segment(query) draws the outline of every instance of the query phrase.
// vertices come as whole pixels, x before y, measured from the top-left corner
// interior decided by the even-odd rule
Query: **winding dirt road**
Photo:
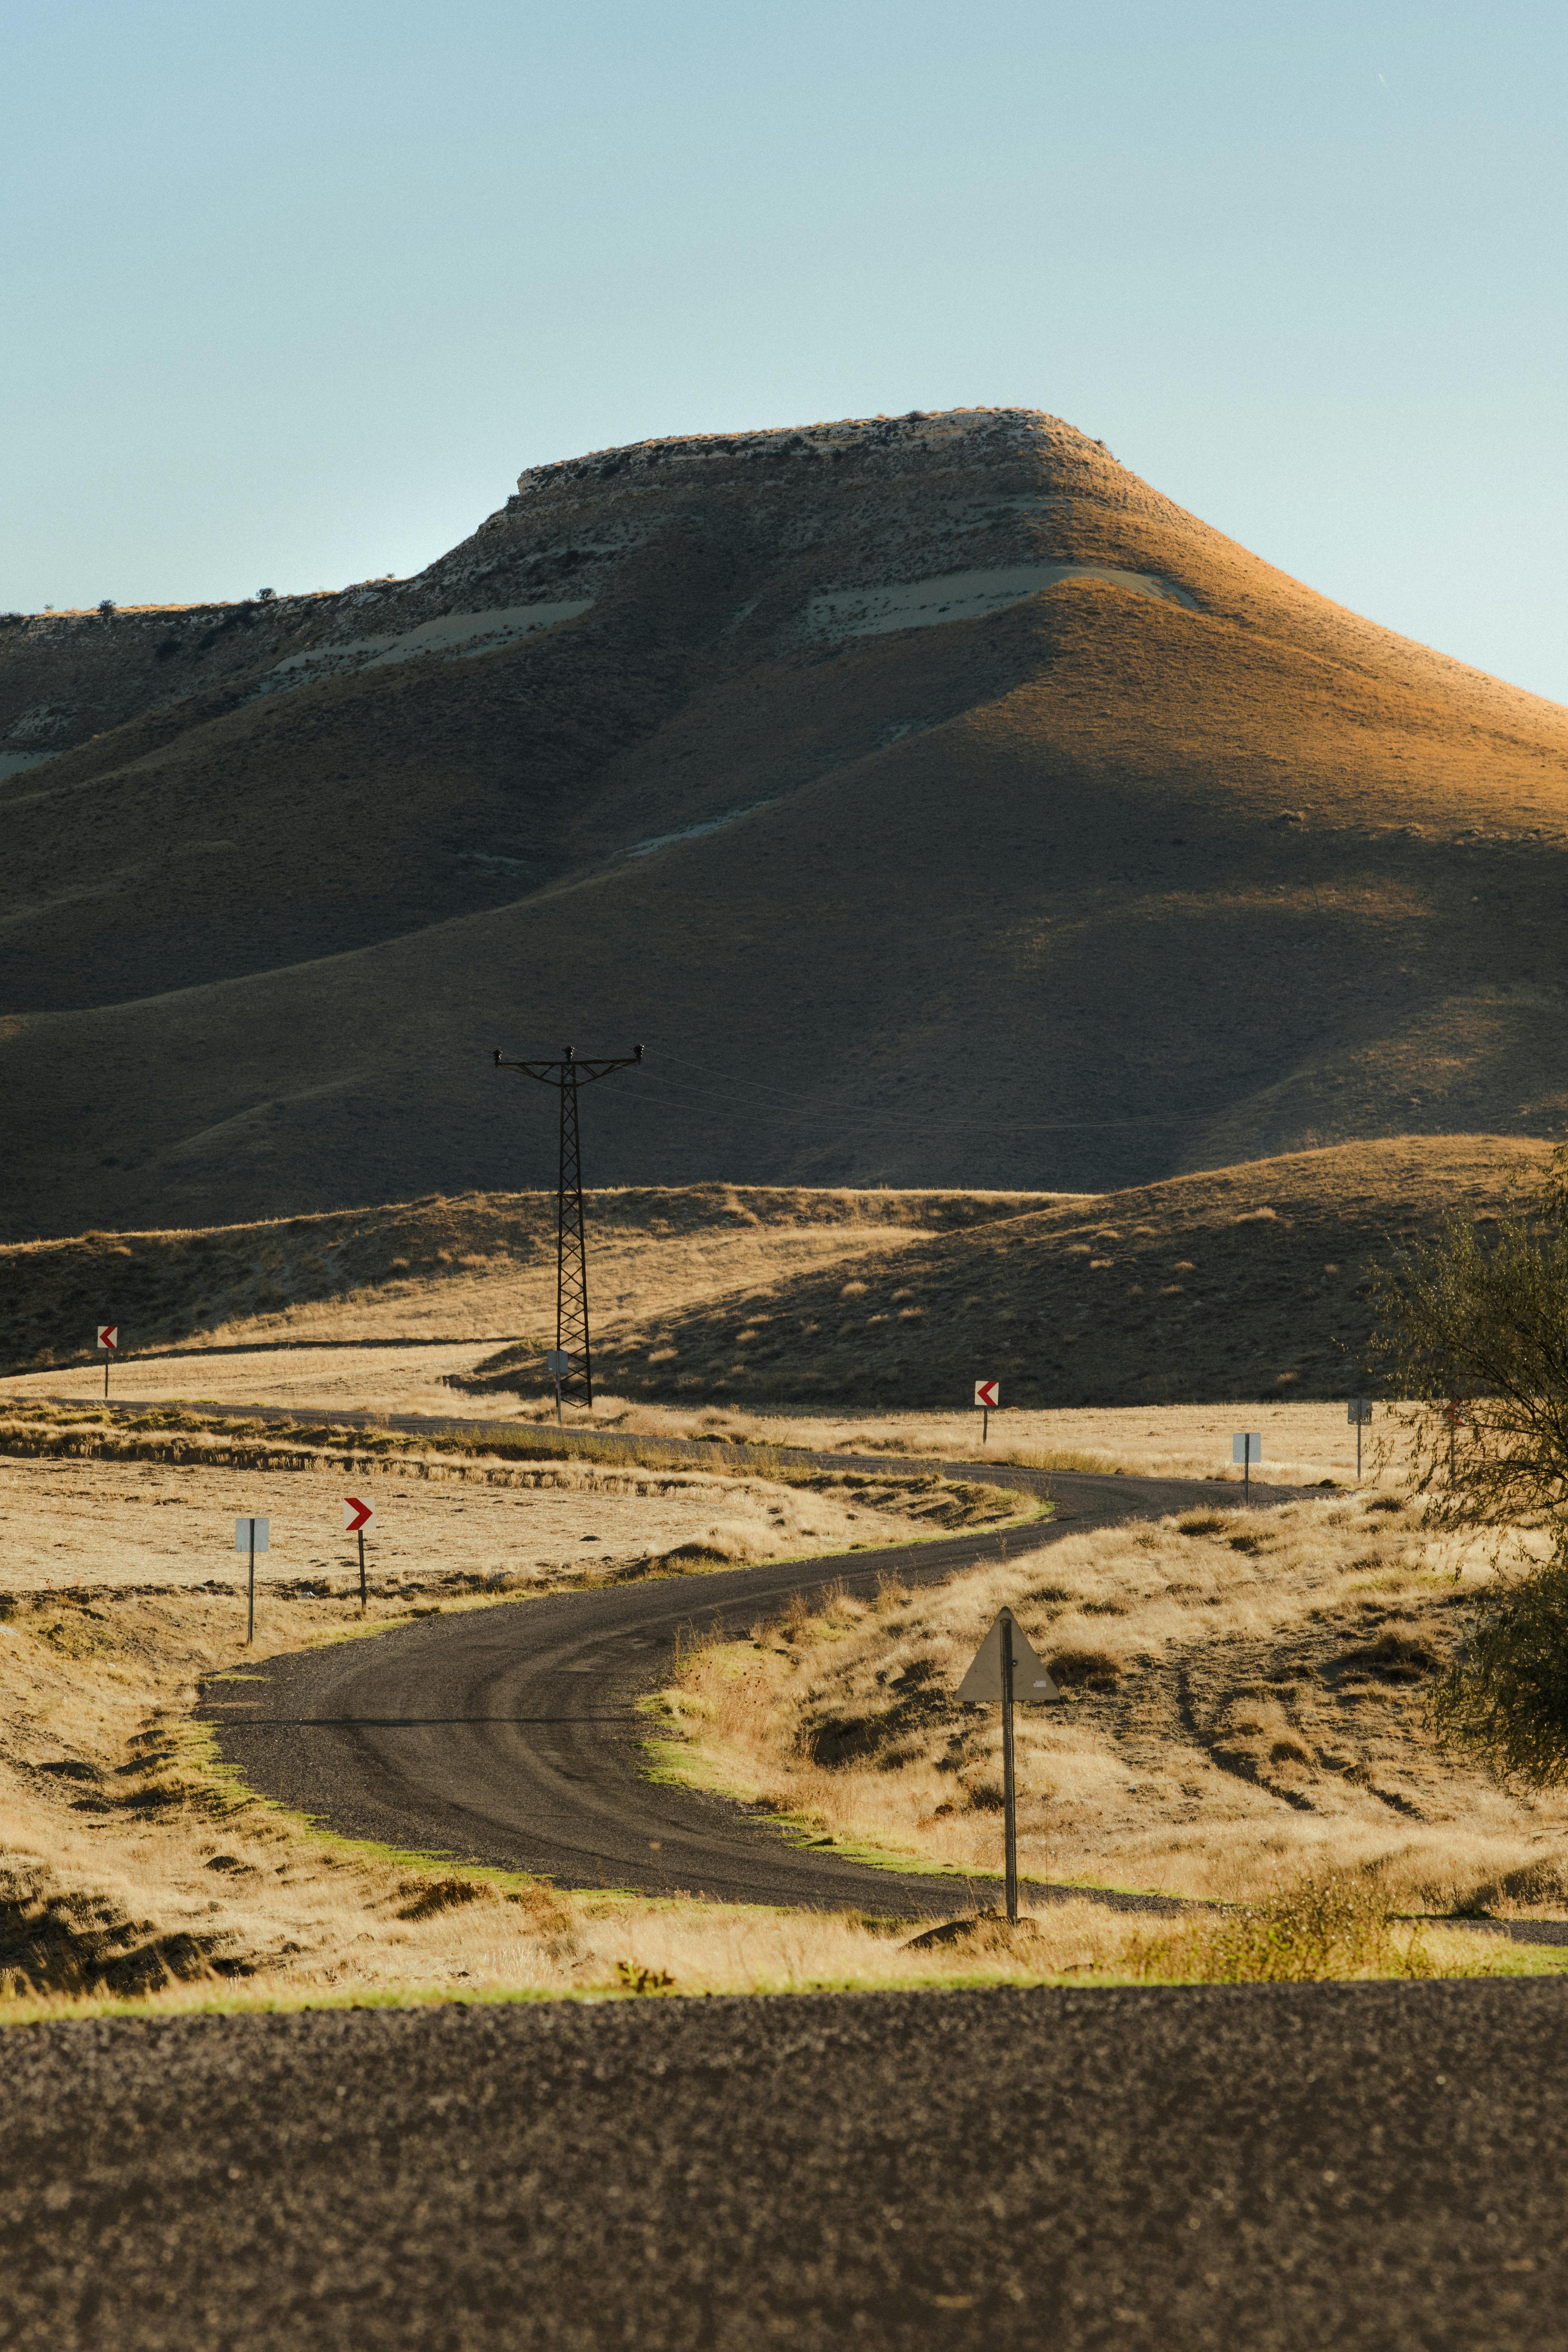
[[[375,1638],[268,1661],[259,1685],[215,1681],[203,1692],[202,1717],[248,1785],[342,1834],[548,1876],[566,1886],[632,1889],[770,1905],[827,1905],[908,1916],[952,1910],[956,1889],[952,1876],[887,1871],[786,1842],[774,1825],[735,1802],[648,1779],[647,1696],[668,1680],[682,1633],[732,1634],[841,1580],[850,1591],[872,1591],[882,1574],[930,1585],[996,1553],[1003,1537],[994,1528],[927,1543],[702,1575],[564,1592],[425,1621]],[[1011,1537],[1031,1548],[1120,1518],[1157,1516],[1215,1497],[1212,1485],[1053,1473],[1056,1516]]]

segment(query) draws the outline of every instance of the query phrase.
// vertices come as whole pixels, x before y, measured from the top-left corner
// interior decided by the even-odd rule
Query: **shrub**
[[[1416,1930],[1401,1944],[1392,1931],[1392,1915],[1386,1895],[1375,1883],[1353,1876],[1332,1874],[1308,1877],[1262,1905],[1203,1916],[1168,1933],[1146,1938],[1131,1955],[1134,1974],[1152,1981],[1220,1983],[1314,1982],[1376,1975],[1424,1977],[1433,1972]]]
[[[1377,1354],[1387,1363],[1396,1392],[1416,1402],[1414,1460],[1430,1525],[1456,1529],[1568,1511],[1568,1150],[1565,1146],[1520,1216],[1499,1218],[1495,1236],[1484,1240],[1473,1221],[1454,1220],[1435,1240],[1411,1246],[1388,1267],[1373,1269]]]
[[[1481,1603],[1448,1667],[1432,1686],[1427,1702],[1428,1720],[1441,1745],[1463,1751],[1487,1765],[1498,1778],[1542,1789],[1568,1782],[1568,1541],[1564,1538],[1549,1561]]]

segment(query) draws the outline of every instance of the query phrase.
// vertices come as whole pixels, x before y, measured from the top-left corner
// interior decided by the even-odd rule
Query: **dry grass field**
[[[669,1696],[665,1769],[704,1785],[727,1787],[857,1849],[994,1873],[1002,1851],[998,1714],[960,1705],[952,1694],[998,1606],[1008,1603],[1065,1693],[1061,1706],[1018,1711],[1019,1866],[1029,1874],[1232,1901],[1258,1899],[1307,1874],[1375,1883],[1404,1911],[1563,1912],[1568,1902],[1568,1797],[1512,1794],[1436,1753],[1421,1725],[1422,1685],[1493,1569],[1482,1552],[1427,1538],[1412,1502],[1386,1490],[1244,1513],[1233,1496],[1169,1520],[1063,1538],[1044,1551],[1010,1540],[993,1565],[914,1595],[889,1582],[873,1603],[840,1596],[818,1613],[803,1609],[689,1657]]]
[[[1234,1974],[1234,1962],[1202,1922],[1174,1931],[1076,1902],[1050,1907],[1014,1934],[980,1916],[959,1888],[951,1936],[845,1915],[564,1893],[502,1873],[338,1842],[247,1794],[217,1767],[189,1715],[199,1679],[301,1644],[346,1638],[342,1603],[297,1583],[262,1613],[254,1653],[237,1649],[233,1593],[171,1584],[0,1595],[0,2022],[127,2005],[150,2011],[314,2002],[794,1990],[822,1988]],[[1514,1973],[1556,1966],[1554,1954],[1452,1931],[1381,1930],[1320,1944],[1308,1974]],[[405,1600],[374,1601],[362,1633],[403,1621]],[[468,1599],[464,1606],[527,1608],[527,1600]]]
[[[1356,1144],[1258,1161],[1100,1197],[701,1186],[591,1194],[590,1245],[598,1384],[622,1402],[747,1412],[814,1407],[832,1416],[965,1404],[978,1376],[1000,1377],[1006,1413],[1140,1403],[1341,1398],[1360,1385],[1369,1331],[1367,1269],[1452,1214],[1490,1221],[1541,1174],[1551,1147],[1526,1138],[1449,1137]],[[100,1318],[121,1324],[120,1393],[510,1416],[544,1402],[543,1351],[553,1340],[555,1244],[551,1196],[474,1195],[208,1231],[103,1234],[0,1248],[0,1373],[85,1394],[92,1380],[60,1381],[60,1370],[94,1362],[91,1336]]]
[[[124,1350],[334,1347],[531,1342],[539,1351],[554,1341],[555,1201],[553,1193],[471,1194],[202,1231],[97,1233],[55,1241],[0,1246],[0,1372],[90,1360],[97,1320],[118,1318]],[[710,1184],[595,1192],[589,1202],[595,1322],[674,1310],[826,1263],[831,1265],[1051,1202],[1051,1195],[822,1191]]]
[[[1463,1137],[1350,1145],[1223,1169],[1090,1200],[1026,1208],[868,1257],[853,1268],[813,1266],[712,1299],[624,1318],[602,1332],[598,1361],[604,1384],[633,1396],[705,1394],[716,1402],[858,1400],[879,1406],[967,1402],[977,1377],[1000,1377],[1007,1403],[1026,1407],[1300,1397],[1341,1399],[1362,1389],[1370,1324],[1367,1270],[1452,1213],[1490,1221],[1547,1162],[1549,1148],[1520,1139]],[[505,1352],[474,1383],[508,1379]]]
[[[154,1409],[128,1420],[13,1402],[0,1412],[0,2021],[80,2008],[798,1989],[812,1986],[1222,1977],[1279,1968],[1281,1932],[1265,1920],[1237,1961],[1245,1921],[1152,1925],[1078,1902],[1051,1907],[1013,1935],[983,1916],[990,1882],[955,1885],[952,1936],[849,1916],[578,1895],[447,1861],[342,1844],[250,1796],[217,1768],[190,1715],[199,1679],[307,1643],[360,1638],[433,1610],[529,1606],[529,1594],[570,1584],[879,1541],[998,1516],[1007,1496],[907,1475],[723,1475],[667,1464],[652,1436],[626,1465],[446,1450],[389,1433],[252,1425]],[[939,1668],[1005,1591],[1040,1626],[1042,1572],[1058,1580],[1044,1610],[1074,1710],[1070,1726],[1026,1734],[1030,1866],[1185,1888],[1277,1893],[1292,1968],[1330,1975],[1518,1970],[1555,1965],[1550,1953],[1387,1920],[1388,1903],[1452,1891],[1516,1909],[1554,1897],[1558,1819],[1465,1787],[1440,1824],[1430,1759],[1412,1758],[1407,1687],[1454,1591],[1406,1514],[1345,1497],[1268,1518],[1223,1512],[1120,1538],[1071,1539],[1038,1561],[1025,1554],[913,1602],[888,1591],[879,1611],[837,1608],[689,1662],[675,1705],[700,1744],[681,1749],[680,1769],[749,1780],[858,1843],[897,1847],[973,1872],[994,1860],[985,1733],[967,1726],[932,1763],[913,1752],[946,1715]],[[1295,1748],[1311,1734],[1310,1681],[1327,1643],[1352,1717],[1330,1761],[1346,1797],[1325,1839],[1282,1809],[1316,1782]],[[1159,1672],[1183,1638],[1179,1612],[1204,1608],[1196,1702],[1224,1726],[1205,1765]],[[233,1516],[266,1512],[276,1538],[259,1582],[257,1646],[247,1652]],[[379,1510],[363,1615],[339,1500],[368,1487]],[[1427,1811],[1425,1827],[1378,1839],[1389,1806]],[[1322,1607],[1326,1586],[1360,1651],[1346,1660]],[[1295,1865],[1328,1858],[1340,1879],[1298,1887]],[[1149,1787],[1134,1802],[1116,1783],[1131,1769]],[[1130,1730],[1118,1711],[1150,1679]]]
[[[344,1493],[365,1493],[378,1515],[367,1549],[379,1593],[427,1594],[587,1581],[888,1544],[1016,1516],[1031,1505],[1002,1487],[911,1474],[890,1463],[886,1477],[843,1472],[719,1475],[650,1457],[620,1465],[500,1456],[480,1444],[439,1454],[399,1439],[359,1440],[341,1429],[214,1423],[185,1413],[150,1413],[132,1424],[81,1410],[0,1406],[0,1593],[140,1587],[151,1580],[184,1589],[237,1577],[232,1523],[238,1515],[269,1517],[271,1547],[260,1569],[261,1593],[304,1580],[317,1593],[357,1591],[357,1550],[341,1530]]]

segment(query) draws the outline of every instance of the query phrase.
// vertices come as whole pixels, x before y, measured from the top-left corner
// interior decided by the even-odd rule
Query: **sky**
[[[1565,476],[1568,8],[1549,5],[1251,0],[0,0],[0,610],[230,598],[415,572],[469,533],[530,465],[643,437],[955,406],[1026,404],[1068,418],[1176,501],[1336,602],[1542,694],[1568,701],[1568,570],[1560,554]]]

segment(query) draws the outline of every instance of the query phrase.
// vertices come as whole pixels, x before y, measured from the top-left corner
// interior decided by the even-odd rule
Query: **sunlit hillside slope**
[[[1332,606],[1171,504],[1071,426],[1033,411],[969,411],[643,445],[534,469],[474,537],[415,579],[222,612],[34,617],[1,629],[0,1080],[7,1108],[0,1234],[222,1223],[550,1180],[552,1098],[492,1068],[489,1051],[648,1047],[645,1066],[596,1087],[585,1110],[590,1181],[1101,1190],[1341,1141],[1409,1133],[1559,1133],[1567,1112],[1568,715]]]

